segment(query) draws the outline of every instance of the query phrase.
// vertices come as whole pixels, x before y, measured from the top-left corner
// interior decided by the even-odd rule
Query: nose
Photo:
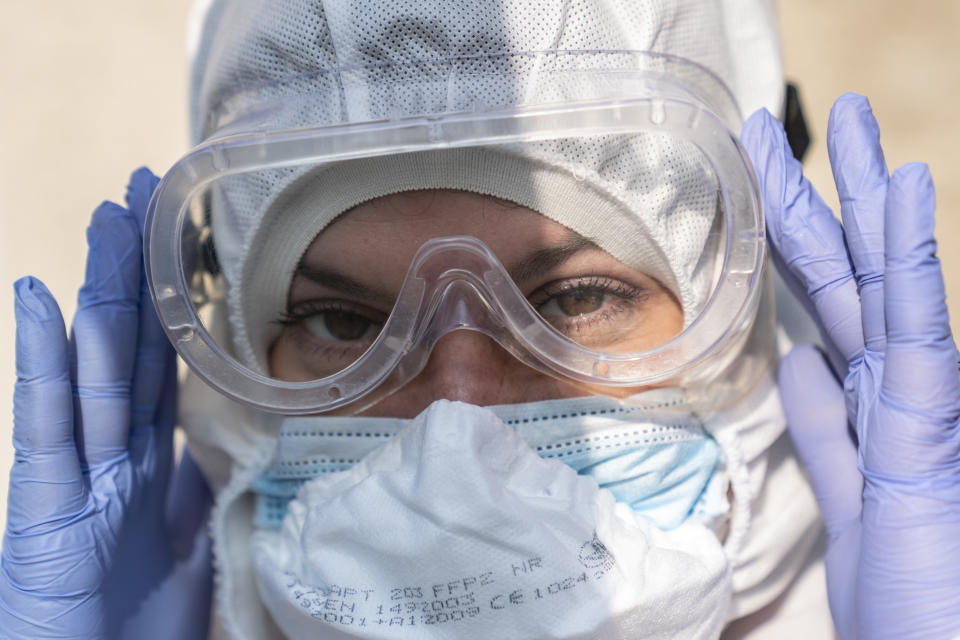
[[[580,395],[571,386],[528,366],[513,356],[492,339],[478,331],[462,329],[448,333],[437,341],[423,370],[409,383],[367,410],[363,414],[407,418],[415,417],[434,401],[442,399],[460,401],[481,406],[509,404]]]

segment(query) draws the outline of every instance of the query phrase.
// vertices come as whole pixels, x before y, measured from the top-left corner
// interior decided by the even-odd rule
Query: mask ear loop
[[[751,525],[752,515],[751,507],[754,497],[750,482],[749,472],[743,458],[742,451],[738,437],[730,432],[726,433],[714,434],[724,452],[727,459],[727,466],[731,491],[733,495],[729,530],[723,544],[724,551],[731,564],[738,558],[744,541]]]

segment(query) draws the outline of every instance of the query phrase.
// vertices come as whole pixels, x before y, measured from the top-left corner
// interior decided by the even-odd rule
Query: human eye
[[[559,331],[571,339],[585,346],[600,348],[631,337],[633,333],[643,330],[643,313],[645,304],[649,297],[649,292],[646,288],[630,284],[618,279],[604,276],[584,276],[549,283],[530,295],[530,302],[542,317]]]
[[[345,342],[361,340],[373,337],[378,333],[383,321],[379,313],[361,306],[341,301],[309,301],[291,307],[280,320],[280,324],[286,327],[300,327],[317,340],[333,342]]]
[[[340,300],[309,300],[291,305],[278,322],[283,330],[275,348],[280,344],[289,357],[294,357],[304,366],[320,375],[328,375],[348,366],[360,356],[373,342],[381,330],[386,317],[380,312],[359,304]]]

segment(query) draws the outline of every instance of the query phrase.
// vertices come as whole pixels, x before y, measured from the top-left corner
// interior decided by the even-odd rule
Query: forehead
[[[502,262],[509,262],[529,252],[577,239],[580,235],[530,209],[495,197],[455,190],[421,190],[388,195],[361,204],[342,214],[313,240],[302,261],[307,263],[326,262],[334,255],[344,258],[350,254],[359,254],[379,260],[410,260],[423,243],[432,238],[455,236],[473,236],[484,242]]]

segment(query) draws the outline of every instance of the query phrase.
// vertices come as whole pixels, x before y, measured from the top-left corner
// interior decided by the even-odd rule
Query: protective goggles
[[[553,52],[338,70],[336,78],[317,78],[317,90],[226,105],[210,119],[211,136],[165,174],[149,206],[145,240],[148,278],[160,319],[179,354],[197,374],[228,396],[263,410],[292,414],[359,411],[410,382],[424,367],[437,340],[454,330],[480,331],[525,364],[551,376],[623,396],[650,386],[679,385],[706,404],[748,386],[769,359],[773,315],[764,303],[764,238],[760,199],[751,167],[733,132],[741,121],[731,95],[717,78],[701,67],[674,58],[635,52]]]

